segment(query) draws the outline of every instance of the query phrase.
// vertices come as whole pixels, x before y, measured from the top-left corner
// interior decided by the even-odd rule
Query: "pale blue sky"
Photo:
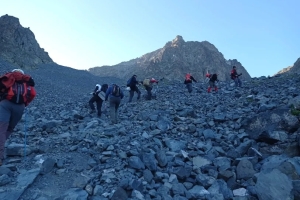
[[[252,77],[273,75],[284,67],[291,66],[300,56],[300,17],[299,12],[300,0],[147,0],[25,0],[1,0],[0,16],[7,14],[19,18],[21,25],[25,27],[30,27],[41,47],[45,49],[53,60],[59,64],[79,69],[86,69],[97,66],[112,65],[139,57],[145,54],[163,47],[169,41],[173,40],[177,35],[181,35],[185,41],[209,41],[224,55],[225,59],[236,59],[241,62]]]

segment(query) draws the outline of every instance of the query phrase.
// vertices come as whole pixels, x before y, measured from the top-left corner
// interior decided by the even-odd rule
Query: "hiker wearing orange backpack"
[[[185,83],[189,93],[193,92],[192,91],[192,84],[193,80],[195,82],[197,82],[194,78],[190,73],[187,73],[185,77],[184,85]]]
[[[36,92],[34,88],[35,84],[33,80],[30,75],[25,75],[23,70],[19,69],[15,69],[10,72],[0,77],[0,166],[4,158],[5,143],[8,138],[17,124],[21,120],[25,107],[36,97]]]

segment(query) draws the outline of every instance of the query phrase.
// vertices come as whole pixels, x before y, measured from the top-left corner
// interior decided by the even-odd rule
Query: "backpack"
[[[118,85],[114,84],[112,90],[112,95],[116,97],[119,97],[120,95],[120,87]]]
[[[144,87],[145,86],[149,86],[150,84],[150,79],[145,79],[143,82]]]
[[[103,84],[101,87],[101,92],[102,90],[105,94],[108,88],[108,84]]]
[[[212,81],[216,81],[217,79],[217,74],[214,74],[210,77]]]
[[[190,74],[186,74],[185,79],[186,81],[190,81],[191,79],[191,75]]]
[[[5,96],[5,99],[17,104],[22,104],[24,103],[26,107],[31,101],[32,101],[36,94],[34,87],[30,86],[25,82],[21,83],[20,82],[16,82],[11,86],[13,87],[8,88],[4,96]]]
[[[131,82],[132,80],[132,76],[129,80],[128,78],[127,85],[125,86],[130,87]]]

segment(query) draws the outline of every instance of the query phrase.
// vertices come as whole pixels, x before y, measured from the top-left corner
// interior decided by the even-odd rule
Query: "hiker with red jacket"
[[[241,77],[242,73],[238,74],[236,70],[236,66],[233,66],[233,68],[231,72],[231,79],[234,80],[236,88],[237,87],[241,87],[242,85],[241,81],[239,77],[240,75]]]
[[[210,93],[212,88],[214,88],[214,89],[216,93],[218,89],[215,83],[217,81],[219,81],[217,77],[217,74],[211,74],[207,77],[209,78],[209,82],[208,93]]]
[[[158,84],[158,81],[153,78],[149,79],[151,78],[146,78],[145,80],[144,78],[143,85],[145,88],[147,92],[146,100],[147,98],[147,100],[151,100],[152,98],[152,91],[153,85],[154,83]]]
[[[121,102],[121,98],[122,100],[124,96],[123,92],[117,84],[113,84],[107,89],[105,97],[105,101],[107,101],[109,97],[109,104],[110,114],[111,124],[115,124],[118,123],[118,109]]]
[[[0,165],[2,165],[4,157],[5,142],[11,134],[13,130],[22,117],[25,107],[29,105],[36,96],[36,92],[34,88],[35,84],[33,79],[29,75],[25,75],[23,70],[19,69],[15,69],[10,72],[0,77]]]
[[[134,95],[134,91],[135,92],[138,94],[137,99],[138,101],[140,98],[141,93],[137,86],[139,83],[136,78],[137,78],[137,75],[133,75],[128,81],[127,86],[130,87],[130,92],[129,90],[130,95],[129,100],[128,102],[132,102],[132,99]]]
[[[105,98],[105,94],[108,88],[108,84],[104,84],[101,86],[100,84],[96,84],[96,86],[93,93],[92,93],[93,95],[89,101],[89,105],[91,109],[90,115],[91,114],[95,112],[95,109],[94,102],[96,102],[97,109],[97,113],[98,117],[101,117],[101,113],[102,113],[101,109],[103,101]],[[103,96],[100,97],[99,94],[101,95],[103,92]]]
[[[189,93],[193,92],[192,91],[192,84],[193,80],[195,82],[197,82],[194,78],[190,73],[187,73],[185,77],[184,85],[185,83]]]

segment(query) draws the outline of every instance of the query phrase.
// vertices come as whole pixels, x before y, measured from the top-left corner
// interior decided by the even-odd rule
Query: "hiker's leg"
[[[111,98],[110,101],[110,119],[112,123],[115,123],[115,104],[113,100],[113,98]]]
[[[9,126],[8,126],[6,134],[6,138],[8,138],[11,134],[13,131],[13,130],[18,123],[21,119],[24,112],[25,106],[24,104],[15,104],[11,103],[10,106],[11,113],[9,122]]]
[[[147,100],[151,100],[152,93],[151,92],[151,88],[149,87],[146,88],[147,92]]]
[[[138,94],[137,99],[138,101],[140,99],[141,93],[137,86],[136,85],[135,90],[137,93]]]
[[[11,115],[11,112],[8,106],[9,102],[5,100],[4,100],[0,102],[0,159],[3,159],[4,157],[4,153],[6,138],[7,138],[6,136],[9,124],[9,120]]]
[[[96,101],[96,97],[94,95],[89,101],[89,105],[92,111],[93,110],[94,112],[95,108],[94,103]]]
[[[116,97],[115,104],[115,123],[118,123],[119,122],[118,117],[118,110],[121,100],[119,97],[117,99]]]
[[[234,80],[236,88],[238,85],[238,78],[236,78]]]
[[[7,122],[0,122],[0,159],[3,159],[4,157],[5,147],[5,143],[7,138],[6,135],[9,123]]]
[[[135,91],[132,89],[129,91],[130,96],[129,97],[129,101],[127,102],[132,102],[132,101],[134,94]]]
[[[240,88],[242,85],[242,83],[240,79],[238,77],[238,84]]]
[[[96,101],[97,109],[97,114],[100,118],[101,114],[101,110],[103,101],[104,100],[100,99]]]
[[[188,90],[189,93],[193,92],[192,91],[192,83],[187,83],[186,86]]]

